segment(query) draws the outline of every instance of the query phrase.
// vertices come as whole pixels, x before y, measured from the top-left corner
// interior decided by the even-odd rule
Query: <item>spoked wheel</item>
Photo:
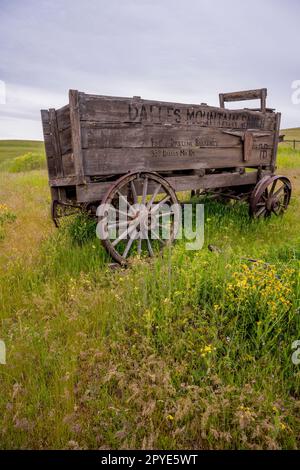
[[[81,211],[81,207],[77,206],[74,206],[70,204],[60,202],[56,200],[54,200],[53,202],[52,200],[51,211],[51,216],[55,226],[59,229],[60,223],[60,219],[64,217],[70,216],[76,214],[80,211]]]
[[[104,246],[114,260],[123,265],[127,264],[128,257],[136,253],[140,255],[145,252],[150,256],[154,256],[154,250],[156,246],[162,247],[171,244],[174,240],[177,232],[179,219],[179,207],[176,193],[166,180],[155,173],[145,172],[135,172],[122,177],[114,183],[103,199],[98,211],[98,235],[101,239]]]
[[[290,201],[292,188],[291,187],[291,183],[289,179],[283,176],[267,176],[262,178],[256,186],[253,191],[250,198],[250,213],[253,218],[267,217],[273,214],[280,215],[284,213],[288,206]]]

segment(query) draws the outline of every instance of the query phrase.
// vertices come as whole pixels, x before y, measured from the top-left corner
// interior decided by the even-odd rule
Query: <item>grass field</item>
[[[8,169],[10,164],[12,160],[26,153],[30,152],[34,154],[40,154],[44,155],[45,154],[44,150],[44,146],[43,142],[38,141],[6,140],[2,140],[0,143],[0,170],[4,171]]]
[[[296,150],[300,153],[300,129],[298,128],[293,128],[282,131],[282,134],[284,134],[284,139],[290,142],[283,143],[282,142],[281,147],[288,147]],[[291,142],[294,141],[296,142]]]
[[[300,153],[283,147],[279,149],[278,172],[291,178],[294,190],[291,205],[284,217],[260,221],[249,221],[247,205],[223,205],[212,201],[205,204],[205,244],[201,251],[186,251],[184,241],[178,241],[174,247],[151,260],[136,259],[129,269],[110,270],[108,257],[95,237],[79,247],[71,238],[67,227],[56,231],[49,217],[50,198],[45,170],[13,173],[7,172],[10,160],[26,152],[42,153],[41,142],[0,142],[0,336],[7,348],[6,365],[0,365],[0,448],[55,448],[84,449],[88,448],[235,449],[300,449],[300,366],[292,363],[292,342],[300,339]],[[210,252],[207,244],[217,245],[222,252]],[[247,262],[246,257],[261,260],[256,263]]]
[[[292,128],[281,131],[281,134],[284,134],[285,137],[283,138],[290,140],[300,140],[300,128]]]

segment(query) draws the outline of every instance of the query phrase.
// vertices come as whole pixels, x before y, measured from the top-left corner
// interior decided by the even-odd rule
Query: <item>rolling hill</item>
[[[44,154],[44,145],[43,141],[19,140],[0,140],[0,169],[6,169],[8,162],[15,158],[20,156],[26,153],[31,152],[35,154]]]

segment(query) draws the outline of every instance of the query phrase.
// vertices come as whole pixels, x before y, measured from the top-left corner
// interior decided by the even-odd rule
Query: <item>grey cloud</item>
[[[15,124],[15,136],[22,138],[41,138],[41,133],[26,135],[21,128],[25,118],[39,121],[39,108],[60,105],[63,97],[67,100],[68,88],[77,88],[83,91],[104,94],[124,96],[139,95],[149,98],[191,102],[205,102],[216,105],[219,92],[262,87],[269,87],[269,105],[283,111],[283,126],[300,126],[300,107],[291,104],[291,82],[300,78],[300,73],[297,61],[300,35],[298,24],[300,9],[299,2],[291,0],[284,2],[277,0],[242,2],[235,0],[187,1],[165,0],[93,0],[86,2],[77,0],[45,1],[30,0],[24,1],[0,1],[1,15],[0,45],[1,50],[0,79],[5,80],[8,90],[30,90],[31,103],[26,99],[18,104],[11,93],[11,99],[14,104],[0,105],[1,123],[6,116],[19,120],[20,128]],[[6,137],[0,126],[0,138]]]

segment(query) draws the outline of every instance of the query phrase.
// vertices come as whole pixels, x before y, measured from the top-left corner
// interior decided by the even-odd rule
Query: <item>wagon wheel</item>
[[[283,176],[266,176],[257,184],[252,193],[250,199],[250,215],[255,218],[263,217],[267,217],[272,214],[279,215],[283,213],[287,209],[291,196],[291,183],[289,179]]]
[[[103,199],[98,211],[98,221],[97,232],[105,248],[118,263],[125,265],[129,256],[135,253],[140,254],[146,250],[149,256],[154,256],[154,245],[164,246],[172,243],[177,233],[179,217],[179,207],[176,193],[166,180],[155,173],[145,172],[134,172],[126,175],[117,180],[109,190]]]
[[[64,217],[70,216],[76,214],[80,209],[81,211],[81,207],[77,206],[74,206],[70,204],[61,203],[61,202],[57,200],[53,200],[51,206],[51,217],[53,221],[55,226],[58,228],[60,227],[60,219]]]

